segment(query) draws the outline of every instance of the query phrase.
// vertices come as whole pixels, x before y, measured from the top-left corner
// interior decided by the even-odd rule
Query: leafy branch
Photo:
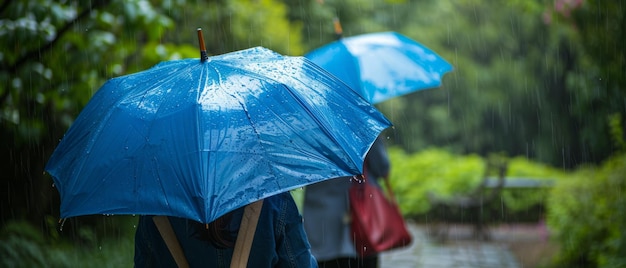
[[[40,55],[44,54],[54,47],[54,46],[71,28],[73,26],[85,18],[87,18],[94,11],[110,4],[111,0],[98,0],[91,3],[90,7],[86,8],[74,18],[59,28],[55,37],[48,42],[44,43],[40,46],[25,53],[13,63],[9,65],[3,64],[0,70],[8,72],[10,78],[16,75],[19,68],[24,64],[39,57]],[[4,105],[10,94],[10,90],[6,89],[0,96],[0,104]],[[11,1],[4,1],[0,7],[0,12],[6,9]]]

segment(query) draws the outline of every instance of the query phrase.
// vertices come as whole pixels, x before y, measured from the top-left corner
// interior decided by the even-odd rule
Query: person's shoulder
[[[264,207],[266,207],[270,210],[276,212],[281,212],[290,211],[297,208],[294,200],[290,192],[284,192],[265,198],[264,203]]]
[[[274,203],[277,204],[287,202],[291,202],[293,201],[293,197],[292,197],[290,192],[284,192],[266,198],[264,202]]]

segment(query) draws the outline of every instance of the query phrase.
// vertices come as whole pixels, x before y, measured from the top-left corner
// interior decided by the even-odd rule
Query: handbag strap
[[[230,267],[233,268],[242,268],[247,266],[249,255],[260,213],[262,209],[263,200],[259,200],[246,206],[242,218],[239,231],[237,237],[233,254]]]
[[[388,176],[386,176],[385,178],[384,176],[385,187],[387,191],[388,196],[392,203],[397,204],[397,199],[396,201],[395,195],[391,187]]]
[[[394,193],[392,189],[391,185],[389,181],[388,175],[384,177],[383,176],[383,181],[384,181],[388,199],[395,204],[397,204]],[[363,182],[361,183],[367,183],[367,164],[364,164],[363,167]]]

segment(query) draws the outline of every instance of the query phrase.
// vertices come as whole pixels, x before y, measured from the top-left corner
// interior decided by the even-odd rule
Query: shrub
[[[44,238],[42,233],[36,229],[30,224],[24,221],[13,221],[6,224],[0,232],[0,267],[67,267],[69,263],[61,258],[53,258],[54,253],[50,249]]]
[[[72,219],[73,224],[68,222],[62,232],[58,232],[56,220],[46,221],[53,226],[47,230],[41,230],[24,221],[16,221],[8,222],[0,232],[0,267],[132,267],[134,251],[134,231],[137,218],[129,216],[116,216],[112,217],[92,216],[95,225],[84,225],[80,224],[85,218]]]
[[[392,165],[390,179],[402,211],[407,217],[416,217],[428,213],[431,207],[428,198],[429,192],[441,197],[451,197],[455,195],[467,194],[477,188],[478,184],[482,181],[485,170],[485,159],[477,155],[455,155],[445,150],[434,148],[412,154],[406,154],[403,150],[396,148],[389,148],[389,153]],[[488,206],[504,210],[508,213],[522,212],[544,204],[548,193],[547,189],[516,190],[508,189],[503,190],[497,204],[492,204]],[[561,170],[546,165],[531,161],[523,157],[515,157],[508,159],[507,177],[521,177],[539,180],[559,180],[567,175]],[[504,214],[502,210],[499,214]]]
[[[455,193],[465,193],[472,190],[473,186],[480,182],[485,165],[483,159],[476,155],[458,156],[441,149],[431,149],[410,155],[397,148],[389,148],[389,152],[391,163],[391,169],[390,180],[402,212],[410,217],[426,213],[431,208],[427,197],[429,192],[445,197],[448,197]]]
[[[562,245],[558,260],[560,264],[570,267],[626,267],[626,235],[623,231],[626,227],[626,153],[610,159],[599,167],[587,167],[577,170],[573,176],[566,180],[562,180],[554,187],[548,202],[548,224],[553,231],[555,239]]]

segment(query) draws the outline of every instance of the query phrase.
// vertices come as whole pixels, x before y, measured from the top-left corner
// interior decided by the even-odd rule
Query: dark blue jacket
[[[291,195],[287,192],[270,197],[264,200],[262,209],[252,245],[247,267],[317,267],[317,263],[311,252],[309,243],[303,228],[302,219]],[[181,218],[169,217],[171,224],[184,252],[190,267],[229,267],[233,252],[232,248],[221,249],[214,247],[211,243],[197,238],[196,223],[191,220]],[[140,216],[135,239],[135,267],[176,267],[176,264],[150,216]],[[243,207],[234,212],[229,227],[230,233],[236,236],[243,213]]]

